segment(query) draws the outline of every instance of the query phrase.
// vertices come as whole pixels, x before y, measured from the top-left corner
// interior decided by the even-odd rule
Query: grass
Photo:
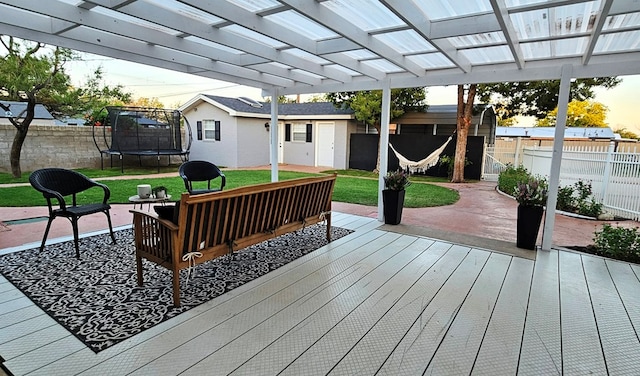
[[[103,170],[99,169],[91,169],[83,168],[75,170],[91,178],[95,178],[119,176],[126,175],[126,176],[137,175],[151,175],[157,173],[157,167],[125,167],[124,173],[121,172],[121,168],[119,167],[107,168]],[[30,172],[23,171],[21,178],[15,178],[9,173],[0,173],[0,184],[28,183]],[[173,165],[169,166],[160,166],[160,173],[177,172],[179,166]]]
[[[378,187],[377,175],[367,172],[360,174],[356,172],[347,173],[340,170],[333,196],[333,201],[359,204],[373,206],[377,205],[378,199],[377,195]],[[180,194],[185,191],[182,179],[177,176],[173,177],[153,177],[156,171],[154,168],[152,174],[149,170],[143,171],[125,171],[127,175],[147,175],[142,179],[104,180],[100,181],[108,186],[111,192],[109,203],[116,204],[129,203],[128,198],[136,194],[137,184],[149,184],[153,187],[162,185],[166,187],[173,200],[179,199]],[[454,204],[459,198],[458,191],[430,184],[422,183],[422,177],[412,177],[413,184],[407,188],[404,207],[428,207]],[[0,207],[16,207],[41,206],[46,204],[41,194],[29,186],[0,188]],[[224,172],[227,178],[226,189],[271,181],[271,172],[267,170],[230,170]],[[78,196],[78,203],[94,202],[102,199],[102,191],[98,188],[92,188]],[[77,170],[93,178],[108,176],[120,176],[120,169],[116,173],[111,170]],[[285,180],[314,175],[306,173],[279,171],[279,180]],[[176,172],[177,168],[171,168],[169,172]],[[4,174],[0,174],[0,183],[2,178]],[[28,182],[28,176],[25,181]]]

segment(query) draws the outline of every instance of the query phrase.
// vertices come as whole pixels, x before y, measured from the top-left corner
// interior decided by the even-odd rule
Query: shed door
[[[322,166],[333,167],[334,161],[334,130],[335,124],[332,122],[319,122],[317,125],[318,138],[317,136],[317,151],[316,166]]]
[[[278,163],[280,164],[284,163],[284,148],[285,132],[285,128],[283,123],[278,123]]]

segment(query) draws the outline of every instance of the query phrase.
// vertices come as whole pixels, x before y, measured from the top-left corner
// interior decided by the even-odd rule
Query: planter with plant
[[[383,207],[385,222],[385,224],[391,224],[395,225],[400,224],[404,202],[405,192],[405,188],[411,184],[408,173],[402,170],[396,170],[398,171],[388,172],[384,178],[385,188],[382,192],[383,200]]]
[[[162,186],[159,186],[152,188],[152,192],[155,198],[159,199],[166,198],[168,194],[168,191],[166,187]]]
[[[517,230],[517,247],[526,249],[535,250],[535,246],[543,215],[548,193],[548,185],[545,177],[530,177],[527,180],[518,182],[514,188],[514,196],[518,203]]]

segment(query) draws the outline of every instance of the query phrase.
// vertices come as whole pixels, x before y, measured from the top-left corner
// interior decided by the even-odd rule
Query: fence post
[[[602,195],[602,202],[603,206],[606,202],[608,188],[612,167],[612,162],[615,145],[615,141],[611,141],[608,148],[606,160],[605,164],[603,180]]]
[[[514,159],[514,167],[517,167],[521,165],[520,158],[521,150],[522,146],[521,143],[522,139],[521,137],[517,137],[516,139],[516,143]]]
[[[487,143],[484,143],[483,146],[483,153],[481,171],[481,180],[484,180],[485,176],[484,175],[487,156]]]

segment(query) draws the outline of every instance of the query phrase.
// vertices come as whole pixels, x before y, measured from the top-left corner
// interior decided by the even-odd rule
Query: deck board
[[[519,363],[518,373],[525,375],[550,375],[561,374],[562,370],[561,337],[558,268],[558,253],[554,251],[542,251],[537,254],[529,300],[527,308],[527,313]]]
[[[225,375],[236,370],[248,359],[257,358],[253,368],[239,374],[275,374],[295,358],[296,353],[311,345],[314,341],[333,327],[343,318],[362,304],[414,259],[414,254],[405,250],[416,240],[412,237],[402,236],[357,265],[359,272],[349,275],[355,279],[346,289],[337,284],[328,286],[320,292],[298,304],[292,305],[261,325],[244,334],[242,338],[191,367],[185,375],[200,375],[214,368]],[[272,346],[278,340],[279,346],[269,354],[263,354],[263,350]],[[384,260],[379,260],[378,253]],[[361,277],[356,275],[362,273]]]
[[[636,375],[640,374],[640,343],[618,293],[614,285],[607,268],[604,259],[592,257],[582,257],[588,286],[592,297],[594,313],[597,321],[599,334],[607,364],[608,372],[613,375]]]
[[[607,373],[591,301],[585,278],[580,255],[575,253],[561,252],[559,256],[559,271],[561,314],[562,346],[563,364],[562,362],[563,373],[570,374],[590,374],[601,375]]]
[[[530,260],[514,257],[511,261],[501,290],[474,364],[471,374],[478,375],[495,376],[497,370],[506,375],[516,375],[527,309],[527,305],[533,272],[534,262]]]
[[[5,360],[5,366],[16,375],[97,375],[249,374],[276,375],[324,374],[341,375],[455,374],[459,375],[640,374],[640,266],[562,250],[538,251],[536,261],[423,237],[379,230],[381,223],[372,218],[333,213],[331,224],[356,231],[278,269],[97,354],[86,347],[0,276],[0,354]]]
[[[640,281],[629,264],[610,260],[606,260],[606,264],[622,302],[632,324],[635,329],[636,335],[640,335]]]
[[[455,270],[434,297],[415,318],[414,322],[398,344],[389,355],[380,370],[381,375],[418,375],[423,374],[433,356],[459,313],[464,302],[470,290],[489,258],[490,253],[482,251],[471,249],[464,259]]]
[[[423,239],[417,239],[408,250],[417,254],[416,258],[366,301],[356,309],[349,313],[346,317],[320,337],[305,352],[288,364],[286,368],[282,370],[281,375],[322,374],[337,364],[344,355],[348,353],[367,332],[388,314],[395,307],[402,303],[404,296],[412,289],[408,288],[399,288],[399,286],[409,286],[413,285],[430,270],[434,263],[438,261],[449,247],[443,243],[436,243]]]
[[[502,287],[512,257],[496,253],[492,253],[474,283],[459,312],[438,348],[426,370],[426,374],[448,374],[452,375],[469,374],[472,368],[500,291]]]

